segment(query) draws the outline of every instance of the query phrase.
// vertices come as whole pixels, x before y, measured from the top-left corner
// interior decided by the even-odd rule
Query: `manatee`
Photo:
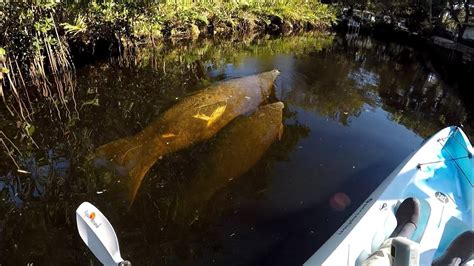
[[[242,116],[236,119],[220,132],[216,135],[216,139],[212,143],[208,155],[199,160],[199,164],[197,168],[196,175],[183,189],[179,194],[176,212],[175,222],[179,224],[189,225],[199,218],[200,213],[215,193],[227,185],[232,180],[239,177],[244,174],[256,164],[275,140],[280,138],[283,130],[282,117],[282,112],[284,105],[282,101],[262,106],[254,113],[249,116]]]
[[[136,135],[119,139],[98,147],[95,152],[96,161],[106,160],[119,173],[129,178],[130,182],[129,197],[133,201],[145,175],[158,159],[167,154],[172,153],[192,145],[209,139],[235,118],[240,115],[252,112],[271,94],[275,79],[279,74],[278,69],[267,72],[217,83],[199,92],[184,98],[162,114],[153,122]]]

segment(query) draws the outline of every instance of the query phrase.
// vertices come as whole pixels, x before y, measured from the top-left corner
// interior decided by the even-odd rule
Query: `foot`
[[[432,265],[435,266],[447,265],[452,266],[462,265],[470,260],[474,259],[474,231],[466,231],[454,239],[448,247],[442,256],[435,260]]]
[[[404,200],[400,205],[397,210],[395,215],[397,222],[397,226],[392,233],[390,237],[405,237],[410,239],[417,227],[419,218],[420,208],[420,204],[419,200],[411,197]]]

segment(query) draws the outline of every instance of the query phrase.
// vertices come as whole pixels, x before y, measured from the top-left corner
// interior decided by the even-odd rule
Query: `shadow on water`
[[[123,256],[137,264],[244,264],[275,265],[300,264],[326,240],[389,173],[426,138],[444,126],[464,123],[467,134],[472,134],[472,115],[458,94],[465,88],[448,86],[412,48],[360,37],[309,34],[289,37],[235,40],[208,40],[141,50],[110,61],[97,62],[77,70],[77,107],[80,118],[64,123],[50,121],[48,112],[37,114],[33,137],[41,150],[28,145],[17,132],[17,123],[9,117],[4,109],[0,109],[0,128],[21,150],[21,155],[12,154],[23,171],[17,172],[8,154],[0,154],[0,213],[0,264],[98,264],[76,234],[74,211],[82,201],[91,201],[108,217],[117,231]],[[271,102],[282,101],[285,105],[282,122],[284,129],[281,139],[265,141],[265,132],[275,132],[273,119],[252,120],[252,116],[237,118],[208,140],[162,156],[145,175],[134,203],[130,208],[126,196],[130,189],[125,179],[106,169],[95,167],[92,155],[97,148],[112,141],[138,134],[187,96],[198,93],[215,82],[273,70],[280,69]],[[350,204],[336,210],[331,208],[330,199],[339,192],[350,198]],[[246,127],[238,127],[240,119],[250,119]]]

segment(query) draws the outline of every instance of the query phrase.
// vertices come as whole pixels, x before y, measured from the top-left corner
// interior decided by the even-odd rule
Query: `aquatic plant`
[[[4,16],[0,22],[0,26],[3,30],[0,40],[0,46],[4,47],[3,52],[3,77],[1,94],[4,102],[12,115],[17,115],[24,120],[31,120],[31,115],[34,111],[33,102],[37,97],[47,99],[52,103],[61,117],[60,105],[66,108],[66,113],[70,113],[67,104],[73,95],[74,88],[69,86],[51,86],[51,78],[59,82],[58,76],[74,70],[69,51],[68,45],[55,20],[60,19],[60,9],[55,3],[39,4],[29,4],[21,2],[13,4],[5,3],[0,5],[1,12]],[[51,89],[58,89],[56,92]]]
[[[2,16],[0,27],[4,30],[0,36],[0,58],[1,76],[0,95],[7,110],[12,116],[19,117],[27,125],[33,125],[33,114],[38,113],[40,108],[47,108],[60,119],[78,115],[75,96],[75,80],[73,56],[79,61],[114,53],[119,55],[120,61],[124,65],[130,65],[135,50],[143,43],[159,46],[159,38],[166,37],[177,39],[233,33],[250,33],[256,31],[282,31],[289,34],[294,29],[327,27],[334,19],[334,13],[329,7],[316,0],[280,1],[271,0],[259,1],[219,1],[168,1],[152,3],[125,1],[62,2],[0,3],[0,12]],[[22,130],[28,133],[26,126]]]

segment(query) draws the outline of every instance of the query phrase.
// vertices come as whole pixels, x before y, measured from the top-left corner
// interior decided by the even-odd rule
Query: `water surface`
[[[77,70],[78,112],[80,118],[63,121],[51,120],[47,113],[37,119],[34,136],[42,150],[25,152],[22,163],[33,175],[23,175],[15,172],[8,157],[2,154],[0,166],[1,185],[3,201],[0,205],[0,236],[1,262],[11,266],[33,262],[37,264],[86,264],[97,263],[76,233],[74,210],[83,201],[93,202],[110,219],[118,235],[123,257],[138,265],[297,265],[302,263],[326,241],[358,206],[405,157],[418,148],[424,139],[443,127],[453,124],[465,124],[467,133],[471,133],[471,114],[455,88],[445,83],[422,57],[411,48],[362,37],[309,34],[291,37],[204,41],[142,49],[136,53],[82,67]],[[280,70],[270,102],[282,101],[285,105],[283,115],[284,133],[244,175],[231,179],[206,202],[192,223],[183,223],[176,218],[181,205],[200,190],[189,188],[198,168],[206,165],[214,144],[223,135],[161,158],[145,177],[134,203],[130,208],[124,193],[124,181],[114,173],[94,165],[91,154],[101,145],[139,132],[181,99],[202,89],[214,82],[268,71],[276,68]],[[4,113],[1,125],[6,134],[15,135],[15,122]],[[330,205],[331,198],[337,193],[343,193],[351,200],[343,206]]]

